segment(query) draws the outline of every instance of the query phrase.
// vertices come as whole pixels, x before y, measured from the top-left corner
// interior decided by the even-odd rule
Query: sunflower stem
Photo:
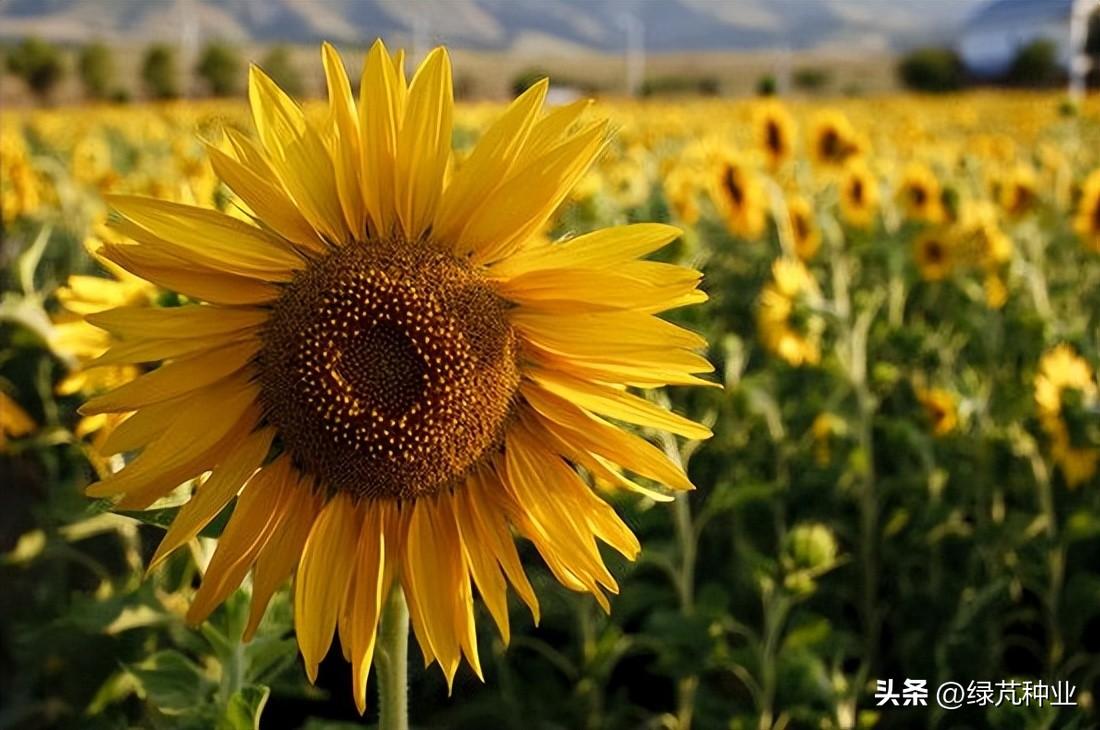
[[[403,592],[399,584],[395,584],[391,591],[382,616],[379,639],[378,675],[379,695],[379,730],[408,730],[408,687],[407,678],[408,656],[409,612]]]

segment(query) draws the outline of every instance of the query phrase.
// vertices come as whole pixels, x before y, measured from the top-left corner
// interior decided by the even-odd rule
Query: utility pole
[[[618,15],[618,22],[625,32],[625,47],[624,51],[625,73],[625,92],[630,96],[636,97],[640,94],[645,75],[646,58],[645,51],[645,25],[632,11],[624,11]]]
[[[1091,60],[1086,51],[1086,45],[1088,38],[1089,22],[1092,12],[1100,8],[1100,0],[1074,0],[1071,11],[1069,33],[1069,85],[1068,92],[1070,99],[1074,102],[1079,102],[1084,95],[1087,75],[1091,66]]]

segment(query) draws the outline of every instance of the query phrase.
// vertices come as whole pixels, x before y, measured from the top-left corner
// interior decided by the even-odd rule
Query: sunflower
[[[820,291],[814,278],[807,268],[797,258],[780,258],[773,263],[772,278],[763,288],[757,306],[757,325],[762,343],[767,350],[793,366],[817,364],[820,360],[820,337],[823,327],[823,320],[814,311],[821,303]]]
[[[674,167],[663,178],[663,190],[670,209],[676,219],[687,225],[693,225],[698,222],[700,211],[697,192],[698,187],[695,173],[683,167]]]
[[[942,191],[938,180],[932,170],[922,163],[912,163],[904,171],[898,191],[898,199],[907,217],[916,221],[935,224],[944,221],[945,213],[942,202]]]
[[[1014,250],[1013,242],[1001,229],[994,206],[988,201],[966,203],[963,207],[957,227],[957,236],[960,255],[973,264],[988,271],[996,271],[1011,261]]]
[[[1100,463],[1100,449],[1084,444],[1088,410],[1094,413],[1100,406],[1100,396],[1090,365],[1067,344],[1061,344],[1043,355],[1035,379],[1035,397],[1040,424],[1050,440],[1052,456],[1061,469],[1068,487],[1076,487],[1094,476]]]
[[[944,436],[955,430],[958,424],[958,400],[955,394],[942,388],[934,387],[917,387],[915,396],[922,407],[933,434],[938,437]]]
[[[21,438],[31,433],[37,428],[37,424],[23,408],[4,392],[0,389],[0,453],[6,453],[9,438]]]
[[[1011,170],[998,182],[999,200],[1003,209],[1009,216],[1018,217],[1025,215],[1033,208],[1038,198],[1038,182],[1034,169],[1027,165],[1021,164],[1016,166]]]
[[[861,154],[863,146],[847,117],[839,110],[824,110],[816,114],[812,121],[810,135],[810,149],[813,160],[823,167],[840,167],[851,158]]]
[[[949,228],[941,227],[923,233],[913,241],[913,255],[921,277],[927,281],[939,281],[945,279],[953,270],[957,259],[954,249],[954,242]]]
[[[731,234],[749,240],[757,240],[762,234],[767,221],[766,212],[766,200],[764,190],[756,174],[747,167],[742,161],[731,155],[725,154],[719,157],[716,174],[712,179],[710,189],[712,198]]]
[[[754,115],[754,122],[758,146],[765,155],[770,169],[777,170],[792,157],[795,132],[795,122],[789,111],[779,102],[769,101],[756,108]]]
[[[864,161],[860,158],[847,163],[840,185],[840,207],[842,219],[849,225],[858,228],[870,228],[874,221],[879,199],[878,181]]]
[[[1100,254],[1100,168],[1090,174],[1084,184],[1074,223],[1075,230],[1082,239],[1088,249]]]
[[[814,219],[814,213],[812,205],[803,196],[793,196],[787,200],[787,207],[795,254],[803,261],[811,260],[818,252],[821,242],[821,233]]]
[[[530,540],[562,585],[592,594],[604,609],[617,586],[597,548],[600,540],[631,559],[640,551],[635,536],[576,470],[657,499],[671,498],[628,477],[620,469],[681,491],[692,487],[684,473],[655,446],[606,419],[706,438],[710,430],[653,404],[628,389],[704,383],[703,339],[657,317],[658,312],[704,300],[695,270],[638,259],[679,237],[670,225],[640,224],[598,231],[556,243],[539,243],[547,220],[608,141],[606,122],[580,123],[584,102],[541,113],[548,83],[541,81],[518,98],[486,132],[462,166],[450,174],[453,105],[450,60],[441,47],[431,52],[407,84],[401,54],[392,57],[379,40],[368,53],[356,104],[340,57],[327,43],[322,52],[329,91],[328,114],[314,121],[258,68],[250,72],[249,95],[259,143],[229,130],[227,148],[209,147],[214,170],[252,212],[253,224],[207,209],[133,197],[112,197],[118,229],[136,243],[103,245],[103,256],[189,301],[172,308],[119,308],[88,317],[119,340],[108,353],[114,361],[168,361],[156,369],[85,404],[84,413],[135,412],[113,433],[105,451],[140,452],[125,468],[87,489],[128,509],[146,508],[181,483],[209,472],[175,519],[152,560],[153,567],[194,536],[236,496],[236,504],[187,616],[201,622],[252,571],[252,606],[245,637],[251,637],[275,589],[293,573],[295,628],[309,678],[314,679],[336,631],[352,669],[354,699],[362,712],[380,612],[390,589],[403,591],[422,653],[451,681],[463,656],[480,676],[473,612],[474,585],[507,641],[506,585],[510,583],[538,620],[538,602],[519,561],[511,530]]]

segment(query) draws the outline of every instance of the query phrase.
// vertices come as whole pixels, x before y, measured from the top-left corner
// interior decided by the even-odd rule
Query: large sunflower
[[[134,197],[112,197],[118,229],[136,243],[105,243],[101,254],[133,273],[192,300],[176,308],[119,308],[88,318],[117,338],[110,361],[167,361],[157,369],[85,404],[86,413],[134,412],[108,439],[109,452],[140,452],[125,468],[87,490],[132,509],[146,507],[185,481],[209,473],[180,511],[152,560],[154,566],[195,535],[236,496],[236,504],[188,616],[201,621],[252,571],[251,637],[274,590],[293,573],[297,638],[311,679],[338,629],[361,711],[382,603],[394,585],[403,590],[423,655],[452,679],[462,656],[480,674],[473,614],[474,585],[507,640],[506,583],[510,583],[538,619],[538,604],[513,545],[512,529],[532,542],[558,580],[573,590],[591,592],[605,609],[617,587],[597,548],[600,540],[631,559],[640,551],[634,535],[578,473],[656,497],[665,497],[622,474],[624,470],[674,489],[692,488],[686,476],[660,449],[606,419],[706,438],[710,431],[629,391],[673,384],[697,384],[711,367],[699,353],[703,339],[654,316],[664,310],[702,301],[697,271],[638,259],[679,236],[670,225],[640,224],[605,230],[550,244],[541,237],[548,218],[606,145],[606,122],[580,123],[584,103],[541,114],[547,83],[536,84],[509,107],[459,168],[451,172],[452,83],[448,54],[436,48],[406,84],[402,60],[377,42],[367,56],[357,105],[338,54],[327,44],[322,54],[330,92],[328,115],[315,123],[258,68],[250,73],[250,98],[259,144],[230,131],[228,149],[210,148],[214,169],[251,212],[253,224],[211,210]]]

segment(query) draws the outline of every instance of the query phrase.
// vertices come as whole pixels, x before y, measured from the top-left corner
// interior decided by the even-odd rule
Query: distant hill
[[[314,42],[324,38],[348,44],[363,44],[378,35],[404,44],[414,39],[473,49],[519,51],[535,47],[540,53],[581,48],[611,52],[622,49],[625,37],[623,14],[630,12],[643,24],[646,47],[655,52],[776,48],[872,51],[892,50],[951,36],[983,0],[676,0],[0,0],[0,38],[34,34],[58,41],[78,42],[92,38],[145,42],[153,39],[188,43],[217,36],[232,41],[273,42]]]

